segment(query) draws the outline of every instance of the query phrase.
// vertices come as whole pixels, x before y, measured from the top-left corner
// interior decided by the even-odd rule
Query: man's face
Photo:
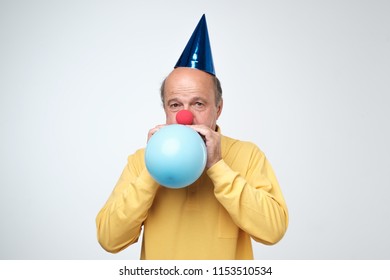
[[[174,69],[165,81],[164,108],[166,115],[166,124],[176,124],[176,113],[184,109],[191,111],[194,117],[193,124],[203,124],[214,130],[216,129],[216,122],[222,110],[222,100],[217,106],[215,98],[215,88],[213,78],[210,74],[196,69],[181,67]]]

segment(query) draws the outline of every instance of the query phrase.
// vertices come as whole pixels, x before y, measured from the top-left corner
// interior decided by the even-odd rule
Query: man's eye
[[[183,106],[179,103],[172,103],[170,104],[169,105],[169,109],[172,111],[176,111],[181,110],[179,109]]]

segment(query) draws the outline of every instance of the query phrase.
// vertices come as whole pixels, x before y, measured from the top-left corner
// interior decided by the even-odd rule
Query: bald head
[[[170,89],[172,84],[182,88],[186,87],[197,86],[201,86],[203,89],[212,90],[215,96],[215,105],[217,106],[221,103],[222,99],[222,90],[220,82],[218,78],[206,72],[196,69],[184,67],[178,67],[173,70],[163,82],[160,89],[161,100],[164,107],[165,105],[165,94],[168,83]]]

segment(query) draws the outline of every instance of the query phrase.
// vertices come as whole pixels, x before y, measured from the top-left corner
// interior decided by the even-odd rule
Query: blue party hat
[[[195,68],[206,72],[211,74],[215,76],[215,72],[212,55],[208,33],[205,15],[203,15],[195,29],[192,35],[179,59],[175,66],[175,67],[186,67]]]

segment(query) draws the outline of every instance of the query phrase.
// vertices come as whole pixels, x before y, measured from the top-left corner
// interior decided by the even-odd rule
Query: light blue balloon
[[[207,153],[205,144],[203,140],[197,132],[191,128],[183,125],[175,124],[165,126],[160,129],[149,139],[145,152],[145,161],[146,167],[151,176],[161,185],[170,188],[183,188],[193,183],[200,177],[204,170],[207,159]]]

